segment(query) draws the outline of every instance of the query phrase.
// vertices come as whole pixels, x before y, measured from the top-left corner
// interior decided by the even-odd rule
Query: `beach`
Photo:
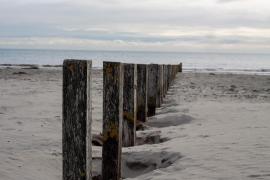
[[[137,146],[123,149],[123,166],[122,173],[124,178],[133,179],[177,180],[182,179],[189,179],[193,180],[202,179],[208,180],[215,179],[270,179],[270,130],[270,76],[241,74],[217,73],[205,73],[185,72],[178,74],[167,94],[161,107],[157,109],[157,114],[149,119],[146,124],[146,130],[137,132],[138,137],[142,139],[152,135],[154,140]],[[26,69],[22,67],[12,68],[0,68],[0,179],[7,180],[58,180],[62,178],[62,68],[52,68]],[[102,70],[94,69],[92,75],[92,98],[93,134],[99,134],[102,130]],[[94,174],[99,175],[100,169],[101,146],[93,146],[93,159]]]

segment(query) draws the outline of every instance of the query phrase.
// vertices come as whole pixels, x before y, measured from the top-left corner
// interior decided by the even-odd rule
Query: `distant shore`
[[[53,66],[61,66],[64,59],[79,59],[92,60],[92,67],[99,69],[102,69],[102,61],[120,61],[124,63],[132,63],[141,64],[145,63],[170,64],[176,64],[183,63],[183,70],[186,72],[226,73],[239,74],[247,74],[270,75],[270,54],[254,54],[246,52],[247,53],[226,53],[204,52],[203,53],[197,52],[150,52],[124,51],[99,51],[57,50],[42,49],[38,50],[32,49],[25,50],[21,49],[0,49],[0,64],[12,65],[13,64],[30,64],[36,67],[42,68],[46,68]]]
[[[62,65],[53,65],[45,64],[47,65],[32,64],[0,64],[0,67],[14,67],[27,68],[32,69],[30,68],[34,69],[38,69],[40,67],[62,67]]]
[[[185,68],[185,66],[184,65],[183,70],[184,72],[199,73],[208,73],[227,74],[237,74],[256,75],[269,75],[270,77],[270,69],[227,69],[219,68],[215,69],[211,68]],[[62,68],[62,65],[60,64],[56,65],[48,64],[39,65],[41,64],[0,64],[0,69],[6,68],[29,69],[51,68]],[[93,69],[102,69],[102,67],[95,67],[94,65]]]

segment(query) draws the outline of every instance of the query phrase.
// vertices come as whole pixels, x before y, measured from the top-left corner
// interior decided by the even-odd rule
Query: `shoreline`
[[[227,69],[219,68],[215,69],[211,68],[187,68],[183,67],[183,72],[187,73],[206,73],[223,74],[250,75],[255,75],[270,76],[270,69]],[[51,64],[0,64],[0,69],[6,69],[4,68],[11,69],[54,69],[58,69],[62,68],[62,65],[60,64],[55,65]],[[95,69],[100,70],[103,68],[98,66],[93,66],[92,68]]]

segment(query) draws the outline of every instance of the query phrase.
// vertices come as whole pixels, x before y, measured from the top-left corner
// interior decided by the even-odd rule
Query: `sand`
[[[147,144],[143,144],[130,148],[123,148],[123,177],[131,179],[153,179],[157,180],[200,179],[270,179],[270,130],[270,76],[196,73],[188,73],[178,74],[161,107],[157,111],[157,115],[149,119],[147,125],[150,129],[136,132],[141,139],[148,135]],[[7,180],[61,180],[62,166],[61,148],[62,118],[61,112],[62,106],[62,73],[61,68],[24,69],[20,68],[0,68],[0,179]],[[102,70],[94,70],[93,75],[93,134],[101,133],[102,122]],[[100,171],[100,164],[101,148],[94,145],[93,150],[94,162],[94,171],[97,175]]]

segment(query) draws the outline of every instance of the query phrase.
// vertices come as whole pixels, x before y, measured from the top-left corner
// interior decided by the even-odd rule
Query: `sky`
[[[211,52],[268,53],[270,49],[270,0],[0,0],[0,48],[19,48],[26,49],[30,48],[45,49],[106,50],[151,51],[198,52]]]

